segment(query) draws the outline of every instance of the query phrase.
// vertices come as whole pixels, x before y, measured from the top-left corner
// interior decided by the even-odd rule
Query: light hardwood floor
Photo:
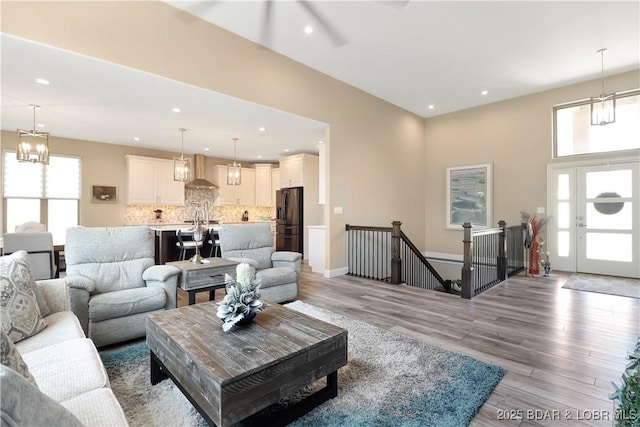
[[[607,395],[613,391],[610,381],[619,382],[626,363],[626,353],[633,348],[640,333],[640,299],[561,289],[569,274],[553,271],[550,278],[517,276],[470,301],[448,294],[366,280],[349,276],[327,279],[303,266],[300,301],[360,319],[382,328],[504,367],[507,373],[472,421],[471,426],[511,425],[516,426],[584,426],[612,426],[613,406]]]

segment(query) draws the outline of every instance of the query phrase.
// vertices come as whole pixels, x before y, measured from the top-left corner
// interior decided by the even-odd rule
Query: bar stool
[[[187,251],[191,250],[195,251],[197,247],[199,250],[203,245],[203,241],[197,241],[193,240],[193,230],[187,230],[177,229],[176,232],[177,240],[176,245],[180,250],[180,260],[185,260]]]
[[[219,231],[212,228],[208,230],[208,237],[207,244],[211,245],[210,250],[209,257],[214,257],[212,256],[219,257],[220,255],[220,248]]]

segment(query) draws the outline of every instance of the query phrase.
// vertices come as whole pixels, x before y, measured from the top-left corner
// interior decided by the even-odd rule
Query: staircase
[[[365,278],[385,281],[395,284],[403,283],[407,285],[424,289],[451,291],[451,282],[442,278],[435,269],[402,230],[400,221],[394,221],[391,227],[381,227],[346,225],[348,240],[348,274]]]
[[[385,281],[394,284],[402,284],[423,289],[452,292],[451,280],[444,279],[402,230],[400,221],[394,221],[391,227],[385,227],[346,225],[348,244],[348,274],[369,279]],[[464,261],[462,269],[462,297],[470,299],[504,281],[507,277],[524,269],[523,225],[507,227],[505,221],[500,221],[498,228],[484,229],[475,229],[469,224],[463,224],[464,234],[463,247]]]

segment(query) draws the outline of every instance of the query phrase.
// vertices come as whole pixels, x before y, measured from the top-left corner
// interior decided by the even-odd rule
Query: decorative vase
[[[540,273],[540,264],[539,243],[536,235],[534,235],[529,253],[529,274],[533,275]]]
[[[245,325],[251,323],[252,321],[255,317],[257,313],[255,312],[251,312],[247,314],[243,317],[243,318],[236,323],[236,325]]]

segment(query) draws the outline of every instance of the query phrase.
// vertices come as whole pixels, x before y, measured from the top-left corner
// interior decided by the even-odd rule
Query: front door
[[[576,272],[640,278],[640,189],[639,162],[623,163],[576,167],[575,182],[576,195],[575,216]]]

